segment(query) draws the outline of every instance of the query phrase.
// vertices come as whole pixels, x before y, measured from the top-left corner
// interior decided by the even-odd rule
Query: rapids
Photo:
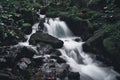
[[[80,37],[73,36],[75,35],[70,31],[70,30],[67,25],[64,21],[60,21],[60,19],[58,18],[53,18],[55,19],[50,18],[46,18],[46,22],[44,24],[45,28],[44,26],[44,32],[46,32],[51,35],[62,40],[64,43],[64,44],[63,48],[59,49],[60,52],[61,50],[62,55],[61,57],[67,61],[67,64],[69,64],[71,68],[72,71],[79,72],[80,74],[80,76],[81,80],[116,80],[116,76],[119,75],[119,74],[112,69],[113,68],[107,67],[103,67],[99,62],[94,59],[92,59],[92,57],[83,51],[82,46],[82,45],[84,42],[83,43]],[[80,39],[79,41],[75,41],[75,39]]]

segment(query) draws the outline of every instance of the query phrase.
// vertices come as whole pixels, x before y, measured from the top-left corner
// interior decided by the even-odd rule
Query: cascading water
[[[119,74],[110,68],[106,67],[102,67],[98,62],[90,57],[91,56],[82,51],[82,45],[84,42],[79,41],[79,42],[74,40],[77,38],[79,38],[73,35],[73,34],[68,28],[64,21],[60,21],[59,18],[51,19],[53,18],[47,19],[46,17],[46,22],[44,23],[45,27],[44,26],[44,31],[51,35],[60,39],[64,41],[64,45],[63,48],[59,49],[60,52],[61,50],[62,55],[61,57],[67,61],[67,62],[70,66],[72,70],[72,71],[79,72],[81,76],[80,75],[81,80],[116,80],[116,78],[115,77],[119,75]]]
[[[67,26],[64,21],[59,21],[59,18],[55,18],[54,21],[51,17],[50,19],[46,19],[46,22],[44,23],[45,27],[46,25],[45,30],[47,30],[48,34],[52,35],[53,36],[59,38],[66,38],[73,37],[73,35],[69,29],[67,29],[67,27],[65,26]]]
[[[37,33],[35,32],[39,29],[38,28],[39,23],[37,23],[32,26],[32,30],[31,34],[24,36],[28,39],[24,42],[19,42],[18,46],[19,45],[24,46],[31,46],[29,44],[29,40],[32,34]]]

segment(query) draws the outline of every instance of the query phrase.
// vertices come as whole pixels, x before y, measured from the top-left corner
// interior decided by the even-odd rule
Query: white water
[[[53,18],[47,19],[46,17],[46,22],[44,23],[45,27],[44,32],[48,32],[48,34],[49,34],[60,39],[64,41],[64,47],[58,50],[60,50],[62,54],[62,56],[61,57],[67,61],[67,62],[70,66],[72,71],[79,72],[81,76],[80,75],[81,79],[82,80],[116,80],[115,77],[119,75],[119,74],[115,72],[115,71],[110,68],[106,67],[102,67],[98,62],[97,64],[97,61],[92,59],[88,54],[84,53],[82,49],[82,44],[85,42],[78,42],[74,41],[75,38],[79,38],[73,35],[73,34],[68,28],[64,21],[60,21],[59,18],[51,19]],[[32,33],[30,35],[26,35],[27,39],[27,41],[23,42],[21,42],[17,45],[15,46],[24,46],[29,47],[35,50],[36,50],[35,48],[37,47],[30,45],[29,44],[29,40],[32,34],[36,33],[36,32],[38,29],[38,23],[37,23],[33,25],[32,29]],[[41,18],[44,17],[43,15]]]
[[[92,59],[89,55],[84,52],[83,52],[82,48],[82,44],[85,42],[78,42],[74,41],[75,37],[76,39],[77,37],[73,35],[73,34],[68,28],[64,21],[60,21],[59,18],[54,19],[50,18],[51,19],[46,19],[46,22],[44,23],[45,27],[44,31],[48,32],[48,34],[49,34],[60,39],[64,41],[64,47],[58,50],[60,50],[62,54],[62,56],[61,57],[65,59],[70,66],[72,70],[72,71],[79,72],[81,76],[81,80],[116,80],[116,78],[115,77],[119,75],[119,74],[110,68],[106,67],[102,67],[97,61]]]
[[[20,42],[16,45],[12,46],[15,47],[21,47],[25,46],[26,47],[34,50],[34,52],[35,50],[37,54],[39,52],[36,50],[36,46],[31,45],[29,44],[29,40],[31,36],[32,35],[38,31],[38,27],[39,23],[37,23],[32,26],[32,30],[31,34],[24,36],[28,39],[24,42]]]
[[[67,26],[64,21],[59,21],[59,18],[55,18],[54,21],[51,17],[50,19],[46,19],[46,22],[44,23],[45,27],[45,31],[46,29],[48,33],[53,36],[59,38],[68,38],[73,36],[73,35],[69,29],[66,29],[68,28],[64,26]]]
[[[25,36],[27,39],[25,42],[20,42],[17,44],[21,46],[30,46],[29,44],[29,40],[32,34],[36,33],[36,31],[38,31],[38,25],[39,25],[39,23],[37,23],[32,26],[32,31],[31,34]],[[31,46],[32,46],[32,45]]]

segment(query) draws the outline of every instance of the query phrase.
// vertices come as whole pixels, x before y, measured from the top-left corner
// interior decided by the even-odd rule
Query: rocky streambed
[[[56,49],[63,47],[63,41],[60,40],[46,33],[44,33],[40,31],[34,32],[34,28],[33,30],[33,33],[30,34],[26,42],[21,42],[16,45],[12,46],[8,46],[2,47],[0,49],[0,80],[62,80],[66,79],[71,80],[79,80],[80,76],[81,75],[77,72],[72,72],[70,69],[70,67],[67,63],[66,65],[66,61],[59,56],[61,56],[61,52]],[[30,46],[29,44],[30,42]]]
[[[10,46],[4,46],[0,47],[0,79],[3,80],[119,80],[118,78],[119,74],[112,69],[114,68],[108,67],[107,67],[100,62],[96,60],[96,59],[95,55],[90,55],[84,52],[83,50],[90,52],[91,48],[85,45],[81,38],[74,35],[69,29],[64,21],[62,21],[58,18],[44,18],[44,15],[39,15],[40,19],[39,23],[34,24],[32,28],[32,32],[28,35],[25,35],[26,39],[22,42],[19,42],[18,44]],[[83,31],[75,34],[83,36],[87,35],[86,31],[89,29],[80,27]],[[87,25],[83,25],[87,27],[89,26]],[[82,23],[85,24],[87,23]]]

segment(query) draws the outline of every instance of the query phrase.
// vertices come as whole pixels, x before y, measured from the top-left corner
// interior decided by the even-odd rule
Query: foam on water
[[[46,22],[44,24],[45,28],[44,29],[49,34],[60,39],[64,42],[64,44],[63,48],[59,49],[60,52],[61,50],[62,55],[61,57],[67,61],[67,64],[69,64],[72,70],[72,71],[79,72],[81,75],[81,80],[116,80],[116,76],[119,76],[119,74],[112,69],[108,67],[103,67],[96,61],[89,56],[91,55],[86,54],[82,49],[82,44],[85,43],[81,41],[77,42],[73,39],[77,38],[77,37],[73,35],[73,34],[69,29],[64,21],[60,21],[59,18],[55,19],[49,18],[51,19],[46,19]]]

